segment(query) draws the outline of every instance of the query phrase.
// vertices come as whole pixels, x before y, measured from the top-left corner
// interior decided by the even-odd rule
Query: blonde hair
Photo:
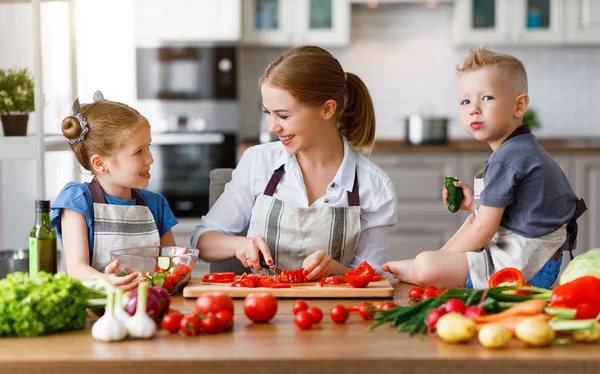
[[[299,102],[310,107],[319,108],[328,100],[333,99],[337,102],[336,116],[340,133],[347,137],[348,141],[352,147],[361,152],[366,153],[370,152],[373,146],[375,133],[375,117],[373,104],[368,90],[363,81],[356,75],[352,73],[345,73],[340,64],[328,51],[316,46],[301,46],[289,50],[283,54],[270,64],[259,81],[259,87],[266,83],[275,87],[286,90]]]
[[[111,156],[118,152],[133,133],[143,125],[150,126],[146,118],[136,110],[123,103],[103,100],[82,106],[80,113],[87,121],[87,125],[89,130],[82,140],[69,144],[80,164],[86,170],[94,172],[89,159],[95,154],[103,156]],[[73,116],[69,116],[62,120],[62,131],[65,137],[71,140],[76,139],[83,133],[79,120]]]
[[[466,57],[461,66],[457,66],[457,72],[460,76],[465,73],[476,71],[488,67],[493,67],[499,70],[499,71],[512,87],[516,94],[528,94],[528,88],[527,74],[524,65],[520,60],[513,56],[485,48],[483,45],[479,45],[475,48],[471,49],[469,55]]]

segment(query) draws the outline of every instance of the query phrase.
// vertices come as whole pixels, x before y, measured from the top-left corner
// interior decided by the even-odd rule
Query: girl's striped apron
[[[251,219],[255,237],[264,237],[272,254],[275,265],[281,268],[290,269],[300,268],[305,258],[318,250],[323,250],[335,260],[347,266],[354,256],[360,235],[360,204],[358,184],[356,173],[352,191],[348,192],[348,207],[295,207],[273,197],[276,188],[285,171],[283,164],[272,176],[265,189],[264,194],[258,197],[256,210]]]
[[[91,259],[91,266],[100,272],[104,272],[104,268],[111,262],[110,252],[119,249],[135,247],[160,246],[160,236],[152,213],[136,190],[132,188],[132,193],[137,205],[125,206],[107,204],[102,188],[94,178],[90,184],[94,205],[94,247]]]

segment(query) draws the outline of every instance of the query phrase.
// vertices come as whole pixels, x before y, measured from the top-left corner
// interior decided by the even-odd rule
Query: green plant
[[[526,112],[523,117],[522,121],[523,125],[527,125],[532,129],[538,128],[542,127],[537,117],[537,115],[536,110],[530,107],[526,111]]]
[[[0,69],[0,114],[4,115],[9,114],[34,112],[34,84],[31,76],[27,68],[24,69],[12,69],[6,70]]]

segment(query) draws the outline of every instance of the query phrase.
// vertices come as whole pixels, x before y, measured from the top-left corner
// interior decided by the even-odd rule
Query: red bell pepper
[[[505,268],[500,270],[493,274],[488,283],[489,288],[493,287],[512,286],[524,286],[525,282],[524,277],[521,271],[515,268]],[[531,293],[525,290],[510,290],[508,291],[504,291],[503,293],[511,294],[524,295]]]
[[[334,285],[347,283],[347,281],[345,279],[333,276],[323,277],[319,282],[319,286],[323,287],[325,284],[329,284]]]
[[[366,287],[373,278],[375,274],[375,270],[369,265],[367,261],[364,261],[355,268],[349,271],[344,274],[344,279],[352,286],[356,288],[362,288]]]
[[[228,283],[233,282],[233,281],[235,277],[235,273],[233,272],[224,272],[220,273],[208,273],[203,276],[202,280],[203,282],[218,283]]]
[[[592,276],[584,276],[557,287],[553,290],[550,299],[550,303],[551,307],[556,307],[576,309],[577,311],[575,319],[592,319],[597,318],[600,313],[600,278]]]

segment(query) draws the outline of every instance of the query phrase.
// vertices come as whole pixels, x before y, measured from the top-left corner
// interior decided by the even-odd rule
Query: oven
[[[210,179],[210,171],[217,168],[235,168],[237,160],[237,138],[236,133],[226,132],[173,132],[169,133],[153,133],[151,149],[154,159],[154,163],[151,168],[150,190],[161,193],[167,200],[176,217],[200,217],[208,212]]]

